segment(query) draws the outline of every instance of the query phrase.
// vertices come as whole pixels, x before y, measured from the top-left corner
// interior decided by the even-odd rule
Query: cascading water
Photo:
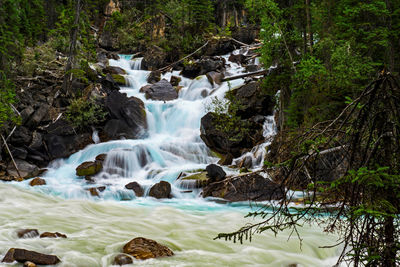
[[[148,100],[139,91],[145,84],[150,71],[141,70],[142,58],[134,59],[125,54],[120,60],[110,60],[110,65],[121,67],[127,71],[126,79],[128,86],[120,88],[122,93],[142,99],[146,107],[148,130],[144,138],[135,140],[120,140],[93,144],[65,159],[57,160],[51,163],[43,177],[48,184],[32,188],[25,181],[10,189],[8,185],[0,184],[0,216],[4,225],[0,232],[0,252],[2,256],[10,246],[15,247],[15,242],[31,249],[43,248],[62,257],[61,266],[108,266],[124,242],[136,236],[144,236],[162,241],[177,252],[176,257],[138,262],[134,265],[161,266],[216,266],[222,264],[230,266],[282,266],[297,262],[305,266],[328,266],[334,264],[337,253],[336,249],[324,250],[317,249],[320,240],[333,241],[331,236],[317,234],[317,230],[305,229],[304,234],[308,242],[300,253],[298,241],[287,242],[284,234],[277,244],[270,244],[271,237],[259,237],[253,243],[241,246],[211,239],[219,232],[234,230],[246,222],[242,216],[252,209],[247,203],[220,204],[202,199],[196,189],[186,190],[175,180],[181,172],[202,169],[218,160],[200,139],[200,119],[206,112],[205,107],[211,103],[213,97],[222,98],[228,90],[244,83],[242,79],[235,80],[217,87],[210,84],[204,75],[193,80],[181,77],[179,98],[168,102]],[[56,244],[49,241],[15,240],[12,228],[37,227],[44,231],[65,231],[69,236],[68,241],[58,240]],[[148,191],[151,186],[162,180],[172,183],[172,199],[158,200],[148,197],[136,198],[134,192],[124,188],[127,183],[136,181]],[[74,169],[83,162],[94,160],[96,156],[103,153],[107,154],[102,171],[90,181],[77,177]],[[256,147],[250,152],[234,161],[238,162],[245,157],[250,157],[253,167],[261,166],[265,151],[266,143]],[[268,117],[264,125],[264,137],[274,135],[275,128],[272,117]],[[93,198],[87,189],[96,186],[106,186],[105,190],[100,193],[101,199]],[[230,62],[227,71],[230,75],[240,74],[244,69],[240,65]],[[25,201],[10,210],[6,205],[21,199]],[[162,78],[169,80],[172,75],[179,76],[178,71],[163,74]],[[98,136],[94,131],[93,138],[97,140]],[[226,169],[228,174],[236,171]],[[29,210],[29,218],[25,215]]]

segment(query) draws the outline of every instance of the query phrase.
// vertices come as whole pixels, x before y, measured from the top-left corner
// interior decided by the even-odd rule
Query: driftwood
[[[268,70],[260,70],[255,72],[247,73],[239,75],[227,77],[222,80],[223,82],[228,81],[239,79],[247,77],[262,75],[267,74],[268,72]]]
[[[174,65],[181,62],[187,58],[193,55],[199,51],[203,48],[208,45],[209,41],[208,40],[205,44],[192,53],[173,63],[165,67],[158,69],[158,71],[164,71],[170,68]]]
[[[18,174],[18,175],[20,179],[21,175],[20,173],[17,165],[9,148],[5,139],[3,135],[1,135],[1,137],[8,152],[10,156],[14,166]]]

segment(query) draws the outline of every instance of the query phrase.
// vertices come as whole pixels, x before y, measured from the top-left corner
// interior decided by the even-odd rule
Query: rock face
[[[283,193],[280,185],[273,182],[255,173],[251,173],[249,174],[243,175],[225,179],[225,180],[219,182],[211,183],[203,188],[203,197],[215,197],[222,198],[229,201],[233,202],[242,201],[263,201],[279,199],[283,198]]]
[[[149,196],[159,199],[164,198],[171,198],[171,184],[165,181],[160,181],[160,182],[152,186],[152,187],[149,192]]]
[[[215,115],[209,111],[201,120],[201,129],[200,127],[201,134],[200,136],[207,146],[213,150],[219,153],[226,154],[231,154],[235,157],[240,156],[244,150],[249,149],[253,147],[259,142],[263,140],[262,131],[262,124],[250,121],[249,120],[250,125],[247,133],[243,134],[238,139],[238,136],[233,136],[234,132],[228,132],[221,130],[218,126],[219,122],[215,119]]]
[[[46,181],[45,180],[38,177],[33,179],[32,179],[29,184],[31,185],[29,186],[35,186],[46,185]]]
[[[113,265],[118,265],[122,266],[123,265],[132,264],[133,262],[132,258],[130,256],[123,254],[117,254],[119,255],[115,256]]]
[[[205,57],[193,63],[185,65],[181,73],[182,76],[193,79],[201,75],[214,71],[218,71],[220,72],[224,70],[225,62],[226,61],[222,58],[216,57]]]
[[[172,250],[165,246],[160,244],[153,240],[144,238],[143,237],[139,237],[133,239],[126,244],[123,248],[123,252],[132,256],[137,259],[144,260],[152,258],[164,257],[169,256],[173,256],[174,254]]]
[[[139,183],[135,182],[132,182],[127,184],[126,183],[125,188],[128,189],[132,190],[134,191],[136,196],[138,197],[142,197],[144,195],[144,191],[142,187],[141,187]]]
[[[18,238],[33,238],[39,236],[39,233],[37,229],[21,229],[17,231],[17,234]]]
[[[157,100],[166,101],[173,100],[177,98],[178,98],[178,94],[176,90],[173,87],[167,80],[164,79],[160,81],[151,86],[147,86],[140,89],[144,92],[147,99]]]
[[[226,176],[226,174],[224,170],[219,166],[214,164],[211,164],[206,167],[207,175],[209,177],[209,181],[210,183],[217,182],[223,180]]]
[[[79,176],[91,176],[96,174],[100,172],[102,168],[102,163],[98,161],[93,161],[95,162],[85,162],[80,165],[76,168],[76,175]]]
[[[48,255],[36,252],[23,249],[15,248],[10,248],[7,253],[3,259],[2,262],[10,263],[14,261],[17,261],[22,263],[28,261],[32,262],[36,264],[45,265],[55,265],[60,262],[59,258],[56,256],[52,255]]]
[[[58,238],[58,237],[62,238],[66,238],[68,237],[64,234],[57,232],[53,233],[49,232],[45,232],[41,234],[40,237],[41,238]]]
[[[240,87],[232,91],[234,96],[239,102],[239,106],[240,106],[239,110],[236,114],[246,119],[250,118],[256,115],[261,115],[265,116],[272,115],[275,105],[273,97],[268,95],[263,94],[260,84],[257,82],[251,82]]]
[[[146,118],[146,114],[143,103],[140,99],[133,97],[128,98],[125,93],[124,95],[118,91],[112,91],[107,97],[105,101],[105,106],[108,110],[111,118],[106,124],[104,130],[109,139],[118,139],[122,137],[130,139],[134,139],[139,137],[143,135],[143,131],[147,128]]]

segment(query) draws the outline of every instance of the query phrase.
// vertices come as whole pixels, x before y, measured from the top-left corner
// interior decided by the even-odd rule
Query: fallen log
[[[268,73],[268,70],[260,70],[255,72],[247,73],[239,75],[227,77],[221,80],[224,81],[222,82],[229,81],[239,79],[247,77],[262,75],[264,75]]]

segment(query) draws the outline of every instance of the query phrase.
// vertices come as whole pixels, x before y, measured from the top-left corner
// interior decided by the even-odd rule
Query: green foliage
[[[91,100],[86,100],[82,98],[79,98],[72,101],[66,112],[67,120],[71,122],[74,127],[80,130],[90,126],[98,124],[104,121],[106,116],[107,112],[104,111],[102,107]]]
[[[8,79],[3,71],[0,71],[0,133],[5,123],[6,123],[13,120],[15,121],[15,115],[10,105],[14,103],[15,101],[14,84]]]

